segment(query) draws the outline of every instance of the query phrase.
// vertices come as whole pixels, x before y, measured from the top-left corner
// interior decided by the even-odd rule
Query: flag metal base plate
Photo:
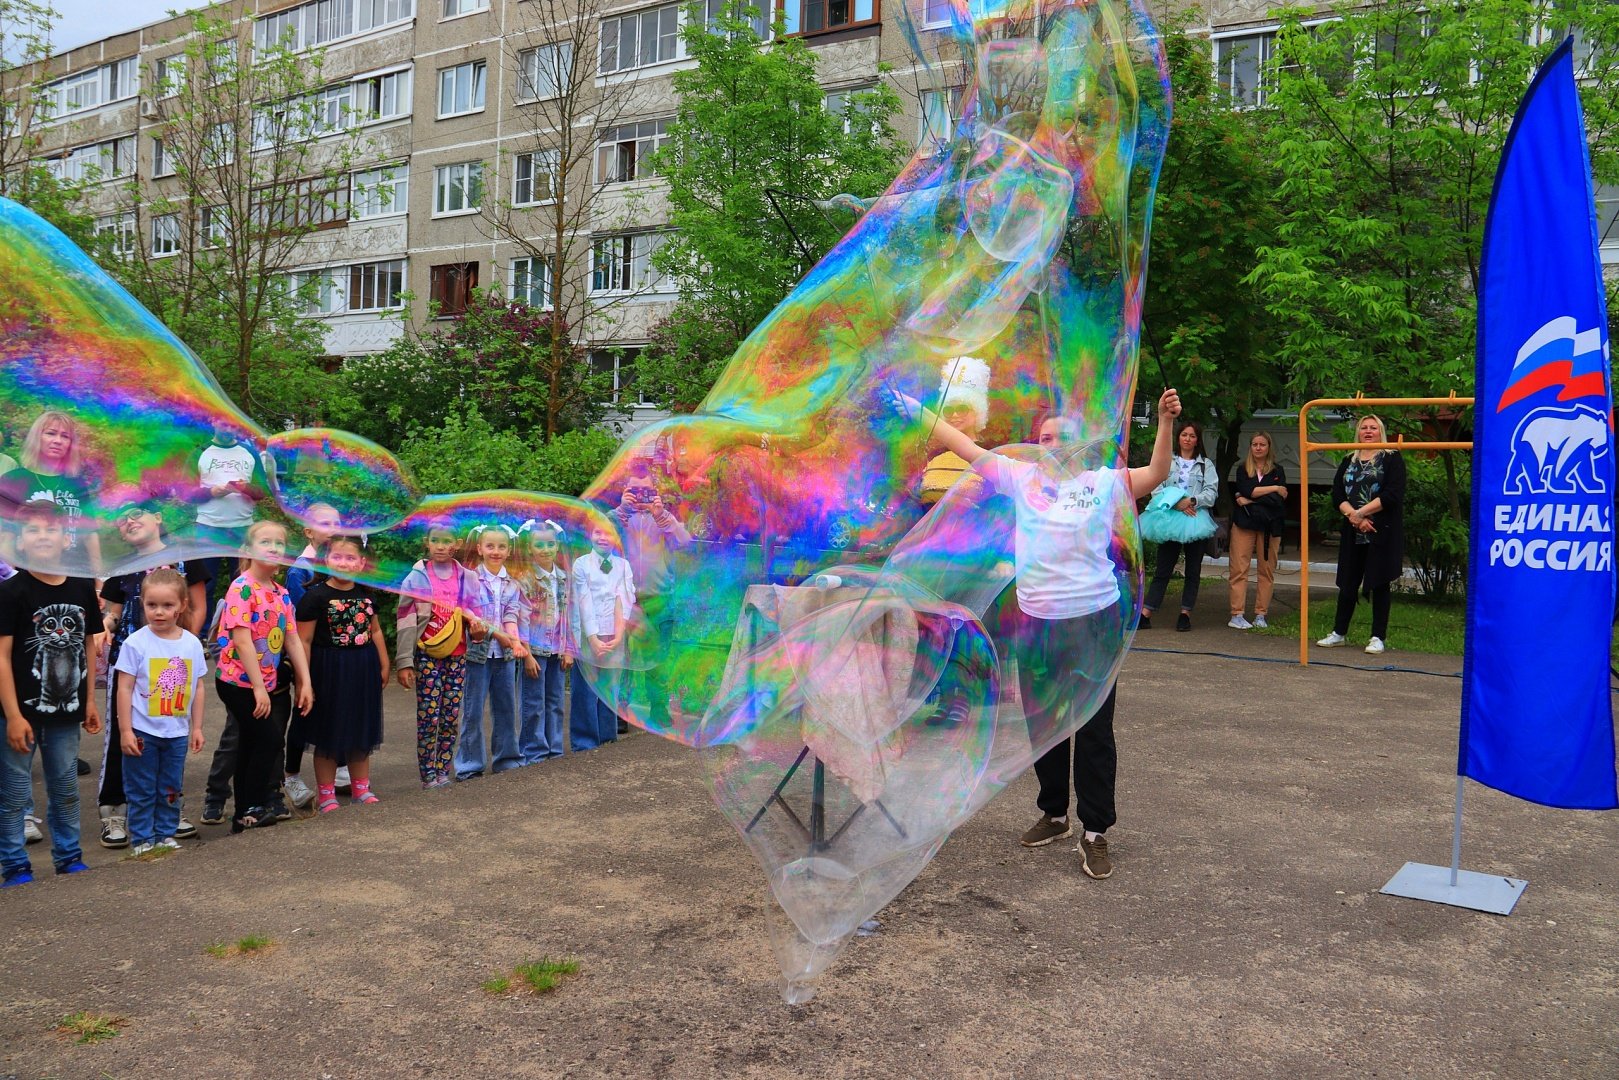
[[[1528,884],[1523,880],[1463,870],[1456,871],[1456,885],[1451,884],[1452,869],[1448,866],[1439,866],[1407,862],[1380,891],[1384,894],[1423,900],[1505,916],[1510,914]]]

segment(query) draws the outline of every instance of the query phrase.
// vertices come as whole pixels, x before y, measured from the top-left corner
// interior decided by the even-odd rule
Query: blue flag
[[[1569,40],[1540,69],[1521,104],[1500,162],[1485,232],[1479,296],[1470,563],[1459,773],[1525,800],[1562,808],[1601,809],[1619,807],[1609,669],[1615,598],[1614,538],[1615,465],[1607,322],[1586,139]]]

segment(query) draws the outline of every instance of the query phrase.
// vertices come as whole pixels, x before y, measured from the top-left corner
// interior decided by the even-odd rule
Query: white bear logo
[[[1526,415],[1513,436],[1512,453],[1503,486],[1505,495],[1544,494],[1607,494],[1607,484],[1596,468],[1596,463],[1610,452],[1610,434],[1606,416],[1586,404],[1571,407],[1538,409]]]

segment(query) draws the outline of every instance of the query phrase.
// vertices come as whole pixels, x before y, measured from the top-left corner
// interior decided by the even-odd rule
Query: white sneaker
[[[1252,625],[1255,628],[1264,629],[1269,627],[1265,615],[1260,614],[1255,617]]]
[[[27,814],[24,818],[24,827],[25,843],[30,844],[41,842],[44,838],[40,827],[42,823],[41,819]]]
[[[334,787],[341,793],[346,793],[352,786],[350,771],[347,766],[339,766],[336,771],[334,783]]]
[[[156,842],[154,846],[155,850],[180,850],[182,845],[173,837],[168,837]]]
[[[1232,616],[1228,623],[1228,627],[1240,630],[1252,629],[1254,625],[1247,620],[1241,613]]]
[[[1325,648],[1330,648],[1342,646],[1348,640],[1343,636],[1334,631],[1318,641],[1317,646]]]
[[[285,777],[283,788],[286,796],[293,806],[301,809],[308,806],[314,798],[315,793],[305,784],[300,775],[295,774]]]
[[[148,841],[132,845],[129,850],[129,858],[136,858],[150,853],[155,850],[157,845],[153,842]]]
[[[101,825],[100,846],[112,849],[128,846],[127,824],[123,806],[100,806]]]
[[[1380,638],[1373,636],[1369,641],[1364,650],[1367,654],[1382,654],[1385,650],[1385,644]]]

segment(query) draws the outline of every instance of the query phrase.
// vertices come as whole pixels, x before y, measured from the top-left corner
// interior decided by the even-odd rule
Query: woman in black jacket
[[[1341,463],[1334,480],[1332,499],[1346,520],[1341,529],[1337,575],[1338,599],[1334,631],[1316,643],[1322,647],[1343,646],[1356,604],[1356,593],[1364,589],[1372,602],[1372,635],[1364,651],[1373,655],[1384,652],[1390,606],[1390,585],[1403,575],[1403,502],[1407,471],[1399,451],[1366,449],[1354,451]],[[1387,442],[1385,428],[1378,416],[1366,415],[1357,422],[1357,441],[1364,443]]]
[[[1265,628],[1272,593],[1288,491],[1285,472],[1275,461],[1269,434],[1257,432],[1251,436],[1249,453],[1239,465],[1235,478],[1235,508],[1230,526],[1229,565],[1231,627],[1236,629]],[[1259,581],[1255,603],[1255,620],[1251,624],[1245,617],[1249,562],[1257,555]]]

